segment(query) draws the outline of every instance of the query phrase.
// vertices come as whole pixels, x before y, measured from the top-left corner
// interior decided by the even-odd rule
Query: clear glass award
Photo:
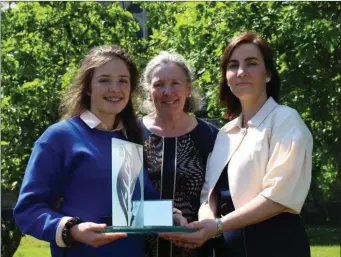
[[[192,232],[195,230],[184,227],[173,225],[173,204],[172,200],[157,200],[145,201],[144,196],[143,151],[143,146],[119,139],[113,138],[112,141],[112,225],[99,233],[113,233],[118,232],[140,234],[170,232]]]

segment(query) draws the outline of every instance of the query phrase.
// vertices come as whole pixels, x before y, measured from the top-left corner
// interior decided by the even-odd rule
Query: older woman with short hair
[[[149,113],[140,120],[144,131],[144,149],[146,166],[148,170],[148,175],[155,187],[160,193],[160,199],[172,199],[175,207],[182,213],[175,222],[181,226],[198,219],[198,212],[200,205],[200,195],[205,179],[205,169],[208,156],[212,149],[218,131],[216,127],[190,114],[196,110],[200,102],[192,87],[193,81],[193,72],[183,57],[177,54],[166,52],[162,52],[147,64],[143,78],[143,84],[147,94],[147,98],[143,104],[143,110]],[[178,247],[165,240],[154,237],[149,237],[146,249],[147,256],[178,257],[184,257],[207,256],[203,248],[195,249],[189,249]]]

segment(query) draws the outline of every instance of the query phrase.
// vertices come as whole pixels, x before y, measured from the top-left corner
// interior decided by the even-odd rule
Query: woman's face
[[[239,45],[235,48],[228,62],[226,72],[226,78],[229,86],[232,92],[241,102],[246,101],[254,101],[262,97],[267,98],[266,93],[266,81],[270,74],[268,74],[264,63],[264,59],[259,49],[256,45],[249,43]]]
[[[91,83],[91,92],[89,92],[90,97],[91,101],[91,106],[90,111],[100,118],[107,115],[117,115],[124,109],[128,102],[130,97],[131,85],[130,75],[129,71],[125,62],[118,58],[116,58],[101,66],[96,68],[93,75]]]
[[[156,67],[153,71],[151,76],[151,80],[149,88],[149,96],[153,103],[155,107],[156,111],[162,115],[173,115],[180,112],[183,112],[186,100],[190,96],[191,92],[191,86],[188,82],[188,78],[182,68],[180,68],[177,64],[173,63],[168,63]]]

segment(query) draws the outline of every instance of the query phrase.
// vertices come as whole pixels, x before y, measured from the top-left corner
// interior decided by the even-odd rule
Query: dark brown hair
[[[279,102],[280,80],[278,72],[276,68],[272,51],[270,47],[267,42],[259,37],[253,33],[249,32],[241,34],[234,38],[232,40],[227,46],[224,51],[221,64],[221,77],[219,91],[219,95],[221,103],[227,108],[226,114],[226,118],[232,119],[238,116],[241,112],[241,105],[240,101],[231,91],[228,85],[226,77],[227,66],[230,58],[233,52],[236,48],[242,44],[246,44],[251,43],[258,47],[263,57],[266,70],[271,74],[271,79],[266,85],[266,89],[267,97],[271,97],[277,102]]]
[[[130,96],[127,104],[123,110],[118,115],[118,117],[122,122],[126,131],[128,140],[135,143],[142,144],[142,132],[135,113],[132,101],[132,94],[138,87],[139,74],[135,63],[127,53],[121,48],[115,45],[106,45],[93,48],[88,54],[82,62],[80,69],[74,80],[72,85],[64,92],[59,108],[63,119],[74,117],[79,115],[86,110],[90,110],[90,96],[86,93],[90,92],[91,86],[91,82],[95,69],[114,59],[118,58],[125,62],[129,71],[131,88]]]

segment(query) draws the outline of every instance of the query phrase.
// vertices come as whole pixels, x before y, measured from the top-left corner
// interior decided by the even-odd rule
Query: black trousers
[[[304,226],[299,215],[288,213],[283,213],[260,223],[246,227],[242,229],[231,232],[224,233],[224,237],[219,238],[215,242],[215,247],[216,257],[311,257],[309,242]]]

